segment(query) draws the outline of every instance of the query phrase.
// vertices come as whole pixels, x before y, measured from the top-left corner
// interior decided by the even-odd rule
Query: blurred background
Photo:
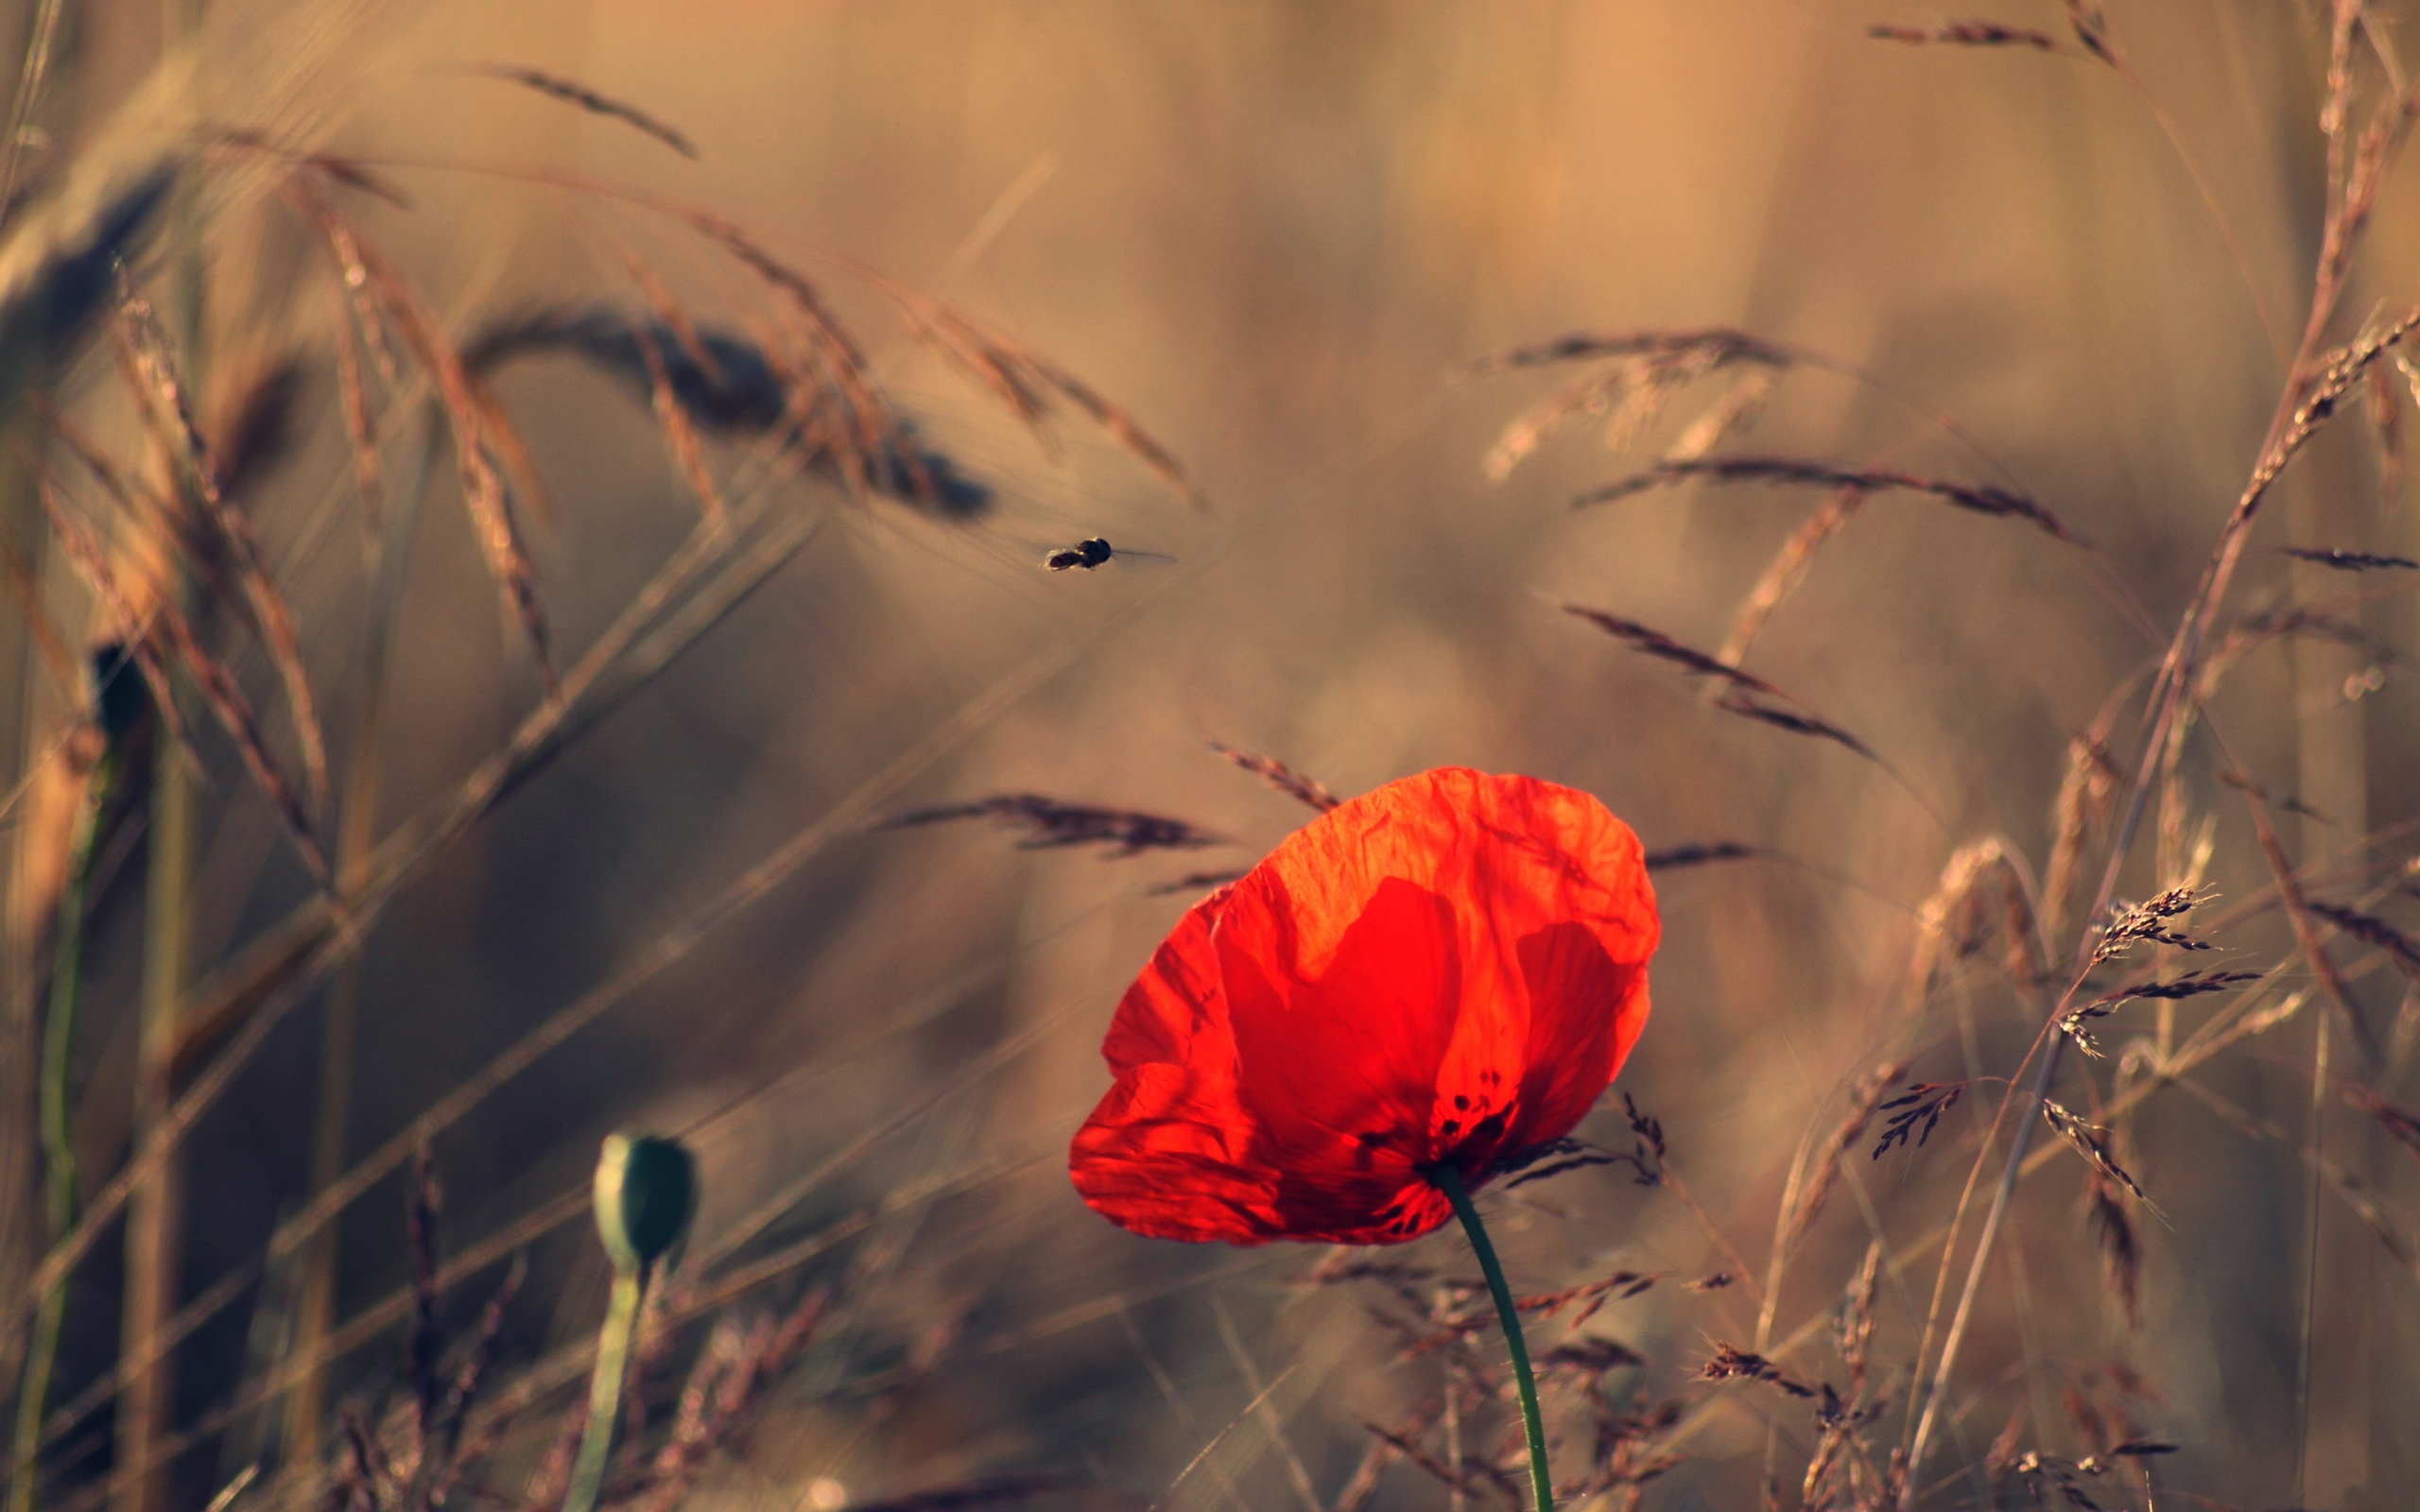
[[[766,282],[670,201],[804,271],[919,438],[989,492],[977,512],[773,467],[761,437],[708,427],[702,446],[752,531],[813,527],[779,568],[380,900],[357,964],[272,973],[275,1015],[211,994],[251,977],[313,884],[233,746],[195,700],[196,799],[182,1013],[224,1008],[175,1089],[227,1076],[174,1161],[166,1309],[218,1303],[169,1351],[147,1476],[107,1389],[43,1451],[45,1501],[199,1506],[246,1465],[314,1465],[346,1404],[393,1399],[408,1322],[374,1313],[410,1284],[406,1164],[369,1171],[321,1246],[282,1225],[338,1173],[424,1136],[443,1191],[442,1249],[480,1257],[446,1294],[446,1328],[474,1329],[514,1252],[528,1277],[504,1314],[499,1382],[588,1338],[610,1272],[588,1227],[584,1186],[599,1139],[617,1126],[680,1131],[701,1160],[709,1284],[786,1245],[811,1252],[732,1304],[786,1307],[828,1286],[832,1311],[690,1493],[720,1503],[830,1509],[1040,1474],[1142,1505],[1337,1507],[1383,1425],[1437,1397],[1441,1358],[1406,1357],[1355,1286],[1306,1286],[1319,1253],[1201,1249],[1135,1239],[1087,1212],[1066,1185],[1063,1143],[1108,1083],[1097,1047],[1119,992],[1209,874],[1246,867],[1309,814],[1206,744],[1252,750],[1349,794],[1443,764],[1522,771],[1599,794],[1654,850],[1729,840],[1768,853],[1660,874],[1655,1018],[1618,1089],[1662,1122],[1675,1183],[1645,1188],[1624,1167],[1571,1175],[1491,1206],[1518,1289],[1544,1293],[1622,1268],[1665,1280],[1586,1324],[1642,1361],[1586,1386],[1614,1410],[1686,1403],[1677,1465],[1634,1489],[1654,1508],[1794,1504],[1814,1432],[1805,1404],[1754,1386],[1692,1383],[1726,1342],[1743,1349],[1820,1322],[1871,1239],[1913,1246],[1955,1207],[2043,1004],[1935,896],[1961,846],[2003,836],[2029,875],[2048,865],[2070,743],[2096,735],[2131,774],[2147,668],[2157,662],[2252,467],[2308,300],[2328,200],[2322,127],[2331,14],[2325,5],[2112,7],[2132,79],[2089,55],[2057,4],[2000,6],[2059,49],[1900,44],[1871,25],[1932,28],[1931,10],[1797,3],[65,4],[22,149],[39,207],[151,151],[195,153],[131,266],[185,342],[207,427],[242,375],[291,353],[299,364],[285,442],[240,503],[294,619],[340,786],[366,761],[382,775],[349,813],[387,836],[439,810],[544,704],[399,337],[399,377],[372,385],[383,427],[388,524],[425,465],[415,527],[365,537],[334,333],[361,323],[317,228],[281,185],[297,153],[333,155],[399,201],[337,180],[327,193],[466,351],[500,332],[562,328],[583,310],[646,314],[633,259],[700,324],[744,339],[781,303]],[[2314,1102],[2314,1025],[2325,1011],[2284,920],[2233,765],[2302,812],[2275,809],[2312,890],[2420,931],[2386,893],[2419,816],[2411,602],[2397,571],[2332,572],[2278,545],[2420,556],[2412,498],[2350,404],[2269,500],[2220,623],[2244,633],[2117,894],[2179,882],[2168,855],[2214,824],[2214,917],[2247,903],[2194,962],[2274,972],[2257,988],[2174,1005],[2175,1033],[2304,993],[2308,1005],[2162,1090],[2122,1119],[2138,1209],[2140,1317],[2103,1279],[2083,1163],[2063,1153],[2021,1188],[1916,1478],[1928,1505],[2027,1504],[2048,1480],[1983,1472],[1995,1441],[2075,1463],[2132,1437],[2181,1505],[2403,1505],[2420,1478],[2419,1179],[2379,1120],[2334,1094],[2343,1077],[2407,1105],[2410,989],[2390,951],[2331,936],[2387,1059],[2364,1063],[2341,1024]],[[1809,561],[1745,664],[1880,757],[1714,709],[1679,672],[1556,610],[1574,600],[1709,650],[1830,490],[1689,484],[1574,511],[1583,490],[1654,464],[1737,375],[1685,386],[1612,448],[1601,415],[1551,433],[1503,478],[1481,466],[1508,423],[1586,369],[1476,371],[1486,355],[1566,334],[1735,329],[1819,356],[1719,449],[1884,468],[2025,494],[2085,543],[1908,492],[1876,493]],[[623,351],[528,340],[483,374],[551,503],[512,500],[564,667],[614,623],[698,526],[700,505]],[[12,615],[9,664],[23,799],[15,808],[8,1295],[20,1296],[48,1237],[35,1145],[34,1047],[74,785],[59,772],[77,707]],[[147,852],[138,832],[87,902],[73,1142],[89,1199],[146,1123]],[[1181,463],[1203,507],[1077,410],[1032,435],[904,322],[895,281],[1042,354],[1126,412]],[[1779,1274],[1775,1215],[1866,1078],[1976,1079],[1926,1147],[1851,1142],[1841,1188]],[[983,820],[870,829],[881,816],[1018,793],[1181,818],[1225,841],[1214,850],[1026,849]],[[58,432],[14,403],[10,538],[71,647],[120,635],[33,503],[36,473],[77,477]],[[137,1290],[113,1223],[74,1274],[50,1407],[90,1393],[125,1361]],[[105,314],[35,379],[131,472],[157,466]],[[1886,1268],[1875,1306],[1878,1456],[1903,1438],[1939,1243]],[[2419,226],[2407,173],[2390,178],[2329,340],[2400,307]],[[2052,1095],[2089,1117],[2155,1062],[2116,1054],[2155,1021],[2147,1004],[2118,1009]],[[581,1381],[562,1376],[467,1483],[517,1505]],[[221,614],[226,657],[289,771],[302,758],[275,669]],[[2400,85],[2395,5],[2358,8],[2360,123]],[[495,64],[590,89],[675,129],[695,156]],[[1051,572],[1044,554],[1090,536],[1174,562]],[[1398,1455],[1374,1505],[1464,1501]],[[371,693],[381,571],[399,584],[389,684]],[[2100,874],[2089,849],[2048,958],[2065,964]],[[1808,1380],[1842,1381],[1821,1338],[1776,1358]],[[2133,1467],[2091,1481],[2104,1505],[2153,1493]],[[322,1340],[326,1371],[273,1376],[299,1338]],[[1463,1277],[1451,1234],[1398,1257]],[[1581,1132],[1628,1147],[1617,1098]]]

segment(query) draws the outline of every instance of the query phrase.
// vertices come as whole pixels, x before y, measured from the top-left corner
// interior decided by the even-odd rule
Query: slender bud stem
[[[54,1243],[76,1226],[78,1183],[69,1087],[89,890],[102,819],[115,793],[118,762],[115,750],[105,750],[91,775],[73,827],[66,875],[60,891],[38,1093],[41,1139],[45,1160],[46,1218]],[[11,1512],[30,1512],[36,1499],[36,1458],[64,1319],[69,1280],[63,1276],[40,1298],[19,1395],[13,1483],[9,1503]]]
[[[1495,1303],[1513,1368],[1529,1452],[1530,1476],[1537,1512],[1552,1512],[1553,1502],[1545,1432],[1532,1373],[1520,1320],[1495,1252],[1457,1168],[1446,1162],[1431,1171],[1431,1179],[1448,1198],[1468,1237]]]
[[[593,1512],[598,1502],[621,1411],[622,1397],[646,1283],[644,1268],[619,1271],[613,1284],[606,1319],[600,1332],[587,1422],[563,1505],[563,1512]]]

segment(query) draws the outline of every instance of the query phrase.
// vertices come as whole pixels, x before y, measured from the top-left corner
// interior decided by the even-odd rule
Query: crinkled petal
[[[1119,1081],[1077,1138],[1072,1165],[1085,1200],[1130,1229],[1172,1237],[1253,1243],[1275,1236],[1352,1244],[1400,1241],[1441,1226],[1451,1211],[1425,1171],[1448,1159],[1476,1178],[1510,1150],[1568,1133],[1617,1072],[1647,1018],[1646,964],[1657,942],[1658,920],[1637,838],[1590,796],[1531,779],[1445,768],[1404,780],[1340,805],[1295,833],[1241,881],[1189,911],[1121,1003],[1104,1051]]]
[[[1374,1229],[1397,1239],[1412,1236],[1406,1202],[1429,1186],[1419,1169],[1435,1156],[1427,1132],[1439,1067],[1454,1032],[1461,972],[1453,901],[1395,877],[1383,880],[1346,929],[1318,977],[1305,980],[1297,960],[1299,913],[1275,874],[1262,869],[1240,883],[1215,935],[1235,1039],[1237,1097],[1256,1126],[1255,1157],[1279,1174],[1279,1211],[1292,1230],[1321,1237]]]
[[[1123,1074],[1073,1140],[1070,1167],[1075,1186],[1086,1203],[1126,1229],[1150,1237],[1252,1246],[1292,1235],[1277,1211],[1274,1176],[1264,1163],[1243,1160],[1246,1136],[1233,1098],[1204,1093],[1182,1066],[1161,1063],[1141,1065]]]

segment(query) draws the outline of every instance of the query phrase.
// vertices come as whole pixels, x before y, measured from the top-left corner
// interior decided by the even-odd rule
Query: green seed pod
[[[594,1205],[601,1239],[618,1272],[632,1275],[651,1269],[680,1244],[695,1212],[699,1190],[694,1159],[679,1142],[655,1136],[614,1134],[606,1138],[596,1174]]]

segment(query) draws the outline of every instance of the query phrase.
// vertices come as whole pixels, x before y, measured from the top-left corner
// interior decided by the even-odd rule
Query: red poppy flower
[[[1453,1211],[1427,1173],[1449,1161],[1475,1187],[1509,1154],[1567,1135],[1611,1082],[1649,1017],[1647,962],[1658,940],[1659,920],[1636,836],[1591,796],[1532,779],[1446,768],[1398,781],[1339,806],[1289,837],[1248,875],[1190,909],[1120,1002],[1103,1049],[1116,1081],[1072,1143],[1072,1179],[1086,1202],[1120,1226],[1148,1236],[1253,1245],[1279,1238],[1359,1245],[1406,1241],[1442,1226]]]

